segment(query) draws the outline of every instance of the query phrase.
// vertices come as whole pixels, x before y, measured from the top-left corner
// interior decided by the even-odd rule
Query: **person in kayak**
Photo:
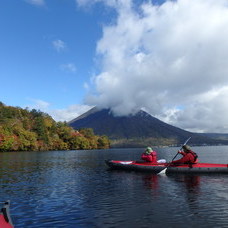
[[[157,163],[157,155],[156,151],[152,151],[154,150],[150,147],[147,147],[143,154],[141,155],[141,159],[147,162],[156,163]]]
[[[180,150],[177,152],[183,156],[181,159],[173,161],[172,162],[171,164],[175,165],[188,164],[196,164],[198,161],[198,155],[194,152],[191,150],[190,146],[186,145],[185,145],[182,147],[183,151]]]

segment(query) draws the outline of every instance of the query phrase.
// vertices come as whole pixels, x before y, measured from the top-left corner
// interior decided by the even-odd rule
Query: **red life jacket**
[[[180,153],[184,156],[180,159],[172,162],[172,163],[176,165],[177,164],[192,164],[197,163],[197,159],[198,157],[196,153],[192,151],[188,151],[188,152],[189,153],[185,152]]]
[[[149,154],[145,154],[144,152],[141,156],[141,159],[144,160],[148,162],[157,163],[157,153],[154,151]]]
[[[193,151],[189,151],[189,154],[190,152],[193,156],[194,158],[194,163],[196,163],[198,159],[198,155],[194,152]]]

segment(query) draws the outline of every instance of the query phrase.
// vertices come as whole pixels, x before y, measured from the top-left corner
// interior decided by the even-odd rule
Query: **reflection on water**
[[[149,188],[155,191],[159,188],[159,187],[158,183],[159,185],[158,175],[152,174],[148,174],[144,176],[143,175],[143,180],[145,184],[145,187]]]
[[[0,173],[1,183],[0,200],[10,199],[12,204],[11,213],[16,227],[94,227],[162,227],[166,226],[173,227],[228,227],[228,175],[164,175],[156,175],[152,174],[121,171],[110,171],[103,161],[111,158],[119,160],[135,160],[139,158],[143,149],[110,149],[112,150],[88,151],[64,151],[42,152],[0,153]],[[196,150],[200,155],[200,159],[205,162],[216,157],[218,163],[228,162],[228,147],[200,147]],[[158,148],[159,157],[169,160],[175,155],[177,148]]]
[[[182,185],[182,189],[186,189],[187,194],[189,198],[189,202],[195,201],[194,198],[195,197],[191,198],[193,196],[198,196],[200,193],[200,176],[198,175],[174,175],[170,174],[167,176],[165,176],[165,178],[169,178],[177,182]],[[152,190],[154,194],[158,194],[160,186],[159,185],[159,178],[162,178],[158,175],[154,174],[144,174],[142,177],[142,178],[144,182],[144,186]]]

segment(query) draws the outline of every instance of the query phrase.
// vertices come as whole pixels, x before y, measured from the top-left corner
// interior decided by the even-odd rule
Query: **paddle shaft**
[[[172,160],[166,167],[167,168],[165,168],[161,171],[157,174],[165,174],[167,169],[172,163],[178,154],[179,152],[179,150]],[[185,142],[180,149],[182,149],[183,146],[187,144],[187,143],[191,138],[190,136]]]
[[[190,136],[185,142],[180,149],[182,149],[183,146],[187,144],[187,143],[191,138]],[[171,162],[175,161],[174,160],[177,156],[179,152],[179,150],[176,155],[174,157]]]

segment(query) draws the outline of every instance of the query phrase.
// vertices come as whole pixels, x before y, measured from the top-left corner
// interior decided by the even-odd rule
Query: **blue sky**
[[[102,108],[110,108],[115,115],[128,115],[143,109],[152,115],[170,124],[195,132],[223,132],[228,133],[228,104],[227,100],[228,92],[228,33],[227,29],[228,19],[228,7],[227,0],[177,0],[173,1],[127,0],[1,0],[0,4],[0,26],[1,30],[0,41],[0,76],[1,82],[0,101],[7,105],[25,108],[35,108],[48,113],[56,120],[68,121],[83,113],[95,105]]]
[[[33,105],[35,100],[41,100],[50,103],[55,108],[65,108],[71,104],[82,103],[85,92],[84,84],[88,82],[90,77],[96,70],[94,59],[96,48],[96,42],[102,34],[102,26],[103,20],[108,21],[106,13],[101,11],[100,7],[96,7],[96,10],[80,10],[74,1],[63,1],[59,0],[53,1],[46,1],[45,4],[36,4],[31,1],[18,0],[14,1],[9,1],[5,0],[0,2],[1,44],[1,66],[0,73],[3,86],[0,93],[2,102],[8,105],[14,105],[23,107]]]

